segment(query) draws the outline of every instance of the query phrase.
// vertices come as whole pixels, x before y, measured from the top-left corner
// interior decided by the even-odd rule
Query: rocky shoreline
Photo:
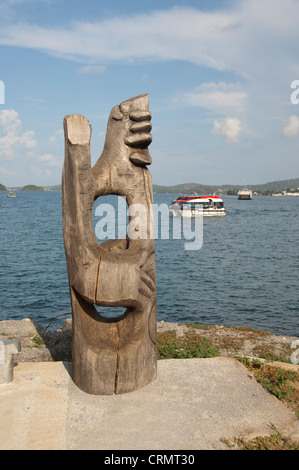
[[[274,335],[268,332],[245,327],[233,327],[221,325],[202,325],[182,323],[171,323],[162,321],[157,323],[158,341],[165,332],[174,331],[177,337],[181,338],[189,334],[197,335],[206,337],[218,348],[220,356],[244,356],[268,359],[274,361],[291,362],[290,358],[293,351],[291,347],[292,342],[299,339],[295,337],[282,336]],[[0,322],[0,340],[11,339],[19,339],[21,343],[21,351],[17,356],[17,362],[28,362],[71,361],[72,327],[72,319],[67,319],[64,323],[62,329],[50,330],[28,318],[20,320],[5,320]]]

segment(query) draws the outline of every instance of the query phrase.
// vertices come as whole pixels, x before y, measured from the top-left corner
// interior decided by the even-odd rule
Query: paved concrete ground
[[[12,383],[0,385],[0,449],[27,450],[49,449],[78,450],[96,449],[107,450],[204,450],[225,448],[220,438],[249,437],[271,433],[270,422],[280,431],[299,439],[299,422],[292,411],[263,389],[245,367],[233,358],[218,357],[209,359],[165,360],[158,361],[158,377],[155,382],[139,390],[124,395],[96,396],[84,393],[75,386],[70,376],[70,364],[59,362],[19,363],[14,369],[14,379]]]

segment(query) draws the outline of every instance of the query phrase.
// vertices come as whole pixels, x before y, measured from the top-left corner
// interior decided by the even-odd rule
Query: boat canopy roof
[[[204,202],[205,200],[209,200],[217,202],[222,202],[222,200],[219,196],[213,195],[192,195],[190,196],[180,196],[173,201],[173,203],[184,203],[192,201],[195,202]]]

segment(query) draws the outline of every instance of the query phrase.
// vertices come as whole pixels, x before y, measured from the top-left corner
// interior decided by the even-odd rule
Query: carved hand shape
[[[118,194],[126,196],[128,204],[141,203],[148,206],[149,202],[145,197],[150,189],[147,182],[141,182],[142,174],[141,168],[146,169],[145,165],[151,164],[152,160],[147,147],[151,143],[152,139],[150,132],[152,127],[150,122],[151,118],[151,114],[148,110],[148,99],[147,95],[143,95],[124,102],[112,109],[108,122],[106,137],[103,151],[101,156],[93,169],[93,173],[96,185],[95,192],[97,197],[106,194]]]
[[[142,95],[128,100],[113,108],[109,117],[105,142],[102,154],[92,169],[90,161],[90,146],[91,128],[86,118],[79,115],[66,116],[64,123],[67,148],[63,176],[63,205],[65,244],[68,260],[70,283],[79,294],[90,303],[107,306],[118,306],[142,308],[143,297],[151,298],[155,290],[154,244],[152,240],[129,239],[105,242],[101,246],[96,241],[92,227],[92,207],[95,199],[101,195],[114,194],[125,196],[129,205],[137,203],[143,205],[148,211],[148,224],[149,228],[150,206],[153,200],[151,177],[146,165],[152,162],[147,146],[151,143],[151,115],[148,109],[148,95]]]
[[[151,176],[146,166],[152,162],[147,146],[151,143],[151,126],[147,95],[142,95],[113,107],[109,118],[103,151],[95,166],[91,168],[90,148],[91,128],[86,118],[80,115],[66,116],[64,123],[66,148],[62,182],[63,230],[73,316],[73,377],[76,384],[86,392],[100,394],[122,393],[136,389],[155,379],[157,366],[156,349],[156,292],[154,242],[150,237],[150,211],[153,200]],[[108,194],[125,196],[129,206],[142,203],[147,215],[147,239],[138,238],[106,241],[100,245],[95,237],[92,225],[92,210],[95,199]],[[98,314],[94,304],[104,306],[127,307],[126,313],[119,318],[109,320]]]

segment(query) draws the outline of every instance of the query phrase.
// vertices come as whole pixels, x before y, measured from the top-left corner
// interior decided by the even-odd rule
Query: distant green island
[[[199,194],[211,194],[216,193],[222,195],[237,195],[239,190],[244,188],[242,185],[235,185],[227,184],[218,186],[214,185],[208,185],[197,183],[186,183],[170,186],[153,185],[153,191],[156,193],[190,194],[196,193]],[[246,188],[252,190],[254,195],[283,195],[299,195],[299,178],[294,178],[294,179],[275,181],[263,184],[247,185]],[[23,187],[12,187],[8,189],[10,190],[37,191],[61,191],[61,185],[45,186],[38,186],[30,184]],[[0,190],[8,190],[3,184],[0,184]]]
[[[33,184],[26,185],[23,187],[16,187],[8,188],[8,189],[2,184],[0,184],[0,190],[5,190],[3,191],[12,190],[30,191],[45,191],[45,188],[40,186],[32,185]]]
[[[20,189],[23,191],[44,191],[44,188],[39,186],[33,185],[29,184],[31,185],[27,185]]]

